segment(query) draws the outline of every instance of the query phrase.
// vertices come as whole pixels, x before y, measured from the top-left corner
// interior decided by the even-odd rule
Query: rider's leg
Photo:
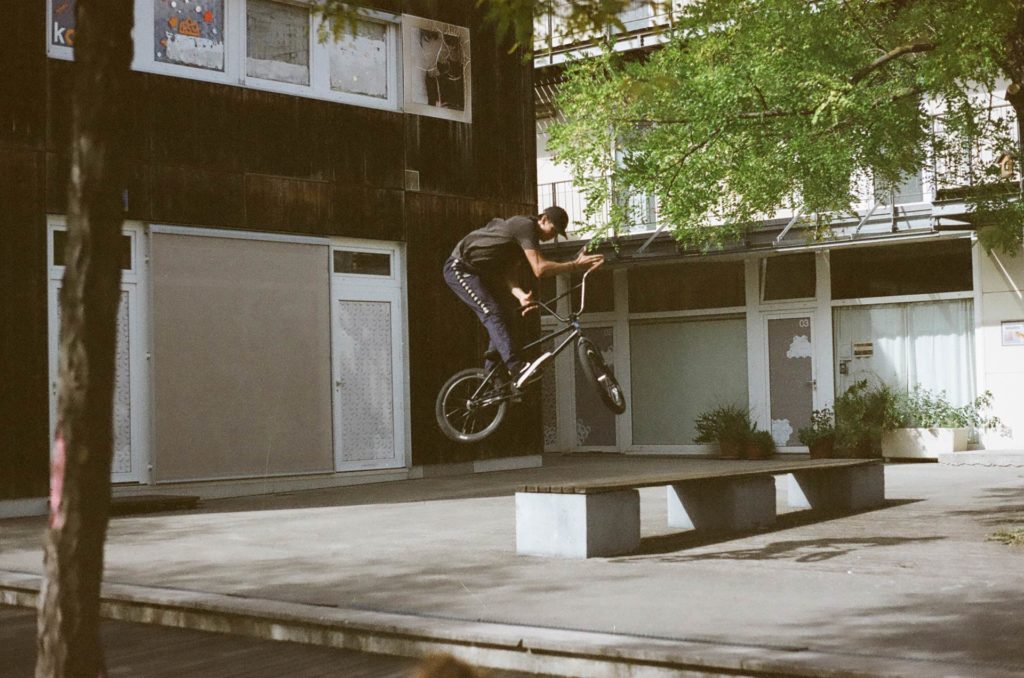
[[[505,312],[482,278],[460,261],[450,257],[444,268],[444,279],[457,296],[472,309],[486,329],[490,340],[489,348],[497,351],[512,375],[517,375],[526,364],[513,356],[513,342]],[[487,369],[493,368],[493,363],[488,359]]]

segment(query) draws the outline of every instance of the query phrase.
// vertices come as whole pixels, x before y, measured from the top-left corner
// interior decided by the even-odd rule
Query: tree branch
[[[858,70],[850,77],[850,85],[856,85],[870,74],[882,67],[889,62],[899,58],[907,54],[924,52],[934,50],[937,46],[936,44],[923,41],[914,41],[914,42],[902,45],[891,50],[874,61]]]

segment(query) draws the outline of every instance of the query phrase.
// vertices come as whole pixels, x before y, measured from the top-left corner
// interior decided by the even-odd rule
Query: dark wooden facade
[[[146,73],[131,74],[132,126],[124,130],[123,147],[133,168],[127,189],[126,219],[165,224],[395,240],[407,243],[412,443],[413,464],[451,463],[484,457],[537,453],[541,446],[539,426],[536,406],[520,408],[487,447],[459,446],[444,439],[434,423],[433,404],[438,387],[448,375],[476,360],[481,341],[474,317],[444,286],[440,273],[444,259],[460,236],[494,216],[534,211],[535,170],[532,66],[495,38],[471,0],[398,0],[372,3],[381,10],[438,19],[471,28],[474,120],[469,124]],[[0,451],[0,499],[43,495],[47,492],[48,418],[46,215],[65,213],[73,63],[47,58],[44,46],[45,2],[18,0],[7,6],[0,33],[0,364],[2,444]],[[419,191],[405,190],[405,170],[419,172]]]

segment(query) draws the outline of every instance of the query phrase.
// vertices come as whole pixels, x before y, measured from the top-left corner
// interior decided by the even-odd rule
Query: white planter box
[[[968,428],[906,428],[883,432],[881,441],[883,458],[912,458],[935,459],[942,453],[966,451],[968,442]]]

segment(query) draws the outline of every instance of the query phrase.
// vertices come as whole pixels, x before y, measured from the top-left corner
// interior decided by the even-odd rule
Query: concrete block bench
[[[831,513],[876,507],[884,503],[884,471],[881,463],[873,460],[815,460],[789,462],[734,462],[728,469],[635,477],[612,481],[520,486],[516,494],[516,546],[517,554],[574,558],[623,555],[635,551],[640,545],[640,513],[639,488],[666,486],[667,492],[668,526],[687,529],[743,532],[771,526],[776,520],[776,475],[787,475],[787,495],[790,506]]]

